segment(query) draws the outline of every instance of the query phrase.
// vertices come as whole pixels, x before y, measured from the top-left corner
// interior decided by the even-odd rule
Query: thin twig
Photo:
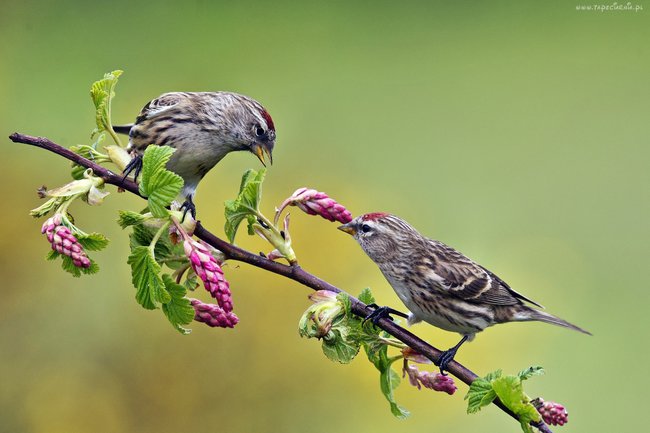
[[[194,234],[200,239],[221,251],[228,259],[244,262],[256,267],[278,274],[298,282],[314,290],[327,290],[335,292],[342,292],[342,290],[306,271],[298,265],[287,265],[272,261],[259,255],[254,254],[221,239],[206,229],[198,221]],[[92,169],[95,175],[103,178],[105,182],[116,186],[144,198],[139,192],[138,185],[129,179],[124,179],[122,175],[116,174],[105,168],[43,137],[37,137],[15,133],[8,137],[14,142],[36,146],[64,157],[86,168]],[[377,326],[434,362],[437,363],[442,352],[407,330],[399,326],[390,320],[382,318],[377,322]],[[452,361],[445,369],[450,373],[468,385],[476,379],[477,375],[456,361]],[[372,312],[371,308],[354,297],[350,296],[353,313],[361,317],[365,317]],[[518,417],[497,399],[492,402],[517,421]],[[543,422],[530,424],[544,433],[552,433],[549,427]]]

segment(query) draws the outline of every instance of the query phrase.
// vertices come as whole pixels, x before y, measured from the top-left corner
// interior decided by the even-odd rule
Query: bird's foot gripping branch
[[[52,249],[46,258],[53,260],[61,258],[63,269],[76,276],[98,272],[99,268],[88,253],[108,247],[108,240],[103,234],[82,232],[70,212],[70,206],[78,198],[90,205],[100,205],[106,197],[105,184],[111,184],[147,199],[147,208],[142,212],[120,211],[118,222],[122,228],[130,228],[131,253],[126,261],[130,265],[138,303],[146,309],[160,309],[175,328],[184,335],[190,333],[186,327],[194,320],[214,327],[233,328],[239,320],[233,311],[231,291],[222,268],[225,260],[238,260],[294,280],[317,291],[309,297],[313,302],[299,321],[299,335],[322,340],[322,349],[328,359],[347,364],[363,349],[368,359],[380,371],[380,389],[389,402],[392,413],[399,418],[409,413],[395,402],[394,391],[400,381],[400,374],[392,368],[396,361],[402,361],[401,375],[413,386],[453,394],[457,388],[451,377],[419,369],[416,364],[438,363],[442,352],[417,337],[388,318],[381,318],[374,323],[362,320],[373,311],[366,305],[375,302],[368,288],[357,299],[302,269],[291,244],[288,213],[283,219],[282,212],[289,206],[294,206],[311,215],[318,215],[330,221],[349,222],[353,218],[346,208],[322,192],[306,188],[299,188],[277,208],[273,219],[268,218],[260,211],[265,170],[249,170],[243,176],[237,197],[225,203],[227,242],[212,234],[192,218],[183,216],[175,201],[183,186],[183,179],[165,168],[174,150],[167,147],[148,146],[144,154],[139,185],[99,164],[114,164],[121,172],[131,159],[113,130],[110,117],[112,100],[120,70],[93,84],[91,93],[96,110],[97,125],[92,135],[94,143],[66,149],[44,138],[15,134],[10,137],[12,141],[37,146],[73,161],[72,182],[48,191],[43,187],[38,193],[48,201],[30,213],[36,217],[50,216],[41,227]],[[568,420],[563,406],[539,398],[531,400],[523,391],[523,381],[543,371],[538,367],[532,367],[512,376],[497,371],[480,378],[457,362],[452,362],[447,369],[450,373],[470,386],[467,396],[469,414],[492,403],[520,422],[524,431],[550,431],[547,424],[562,425]],[[257,234],[272,245],[269,254],[253,254],[232,244],[239,225],[246,220],[249,234]],[[187,296],[202,284],[215,303],[207,303]],[[114,143],[98,149],[106,136],[112,137]],[[285,259],[289,265],[281,264],[278,259]]]

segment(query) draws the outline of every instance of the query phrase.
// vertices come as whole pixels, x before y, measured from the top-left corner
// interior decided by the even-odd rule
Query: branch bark
[[[224,253],[228,259],[247,263],[251,265],[286,277],[314,290],[328,290],[336,293],[344,291],[306,271],[301,267],[297,265],[292,266],[272,261],[266,258],[243,249],[227,242],[205,229],[199,221],[195,230],[195,236],[211,245]],[[92,169],[95,175],[100,177],[107,183],[118,187],[144,198],[139,192],[138,185],[129,179],[124,179],[122,175],[114,173],[106,168],[95,163],[46,138],[14,133],[8,137],[14,142],[32,145],[50,151],[86,168]],[[434,362],[437,363],[442,352],[404,328],[387,319],[379,319],[377,326]],[[452,361],[447,367],[447,371],[469,386],[478,376],[467,368],[456,361]],[[365,317],[372,312],[371,308],[354,297],[350,295],[353,313],[361,317]],[[539,423],[531,422],[532,426],[538,429],[543,433],[552,433],[549,427],[541,420]],[[518,421],[518,417],[497,399],[493,403],[506,413]]]

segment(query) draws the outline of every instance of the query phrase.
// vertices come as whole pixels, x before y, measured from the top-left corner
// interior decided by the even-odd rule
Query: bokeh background
[[[649,127],[650,3],[641,11],[576,11],[576,2],[313,2],[127,2],[3,0],[0,16],[0,136],[16,131],[48,137],[64,145],[87,143],[94,124],[88,86],[106,71],[123,69],[113,113],[115,123],[131,122],[144,103],[167,90],[233,90],[256,97],[271,111],[279,132],[274,161],[265,184],[264,207],[268,211],[299,186],[324,189],[356,214],[381,210],[401,215],[424,233],[455,246],[558,315],[594,332],[593,338],[544,324],[511,324],[489,329],[461,351],[458,359],[481,375],[500,367],[510,373],[536,363],[545,366],[548,375],[528,382],[527,392],[566,404],[571,422],[558,431],[640,431],[648,427],[644,417],[648,356]],[[3,139],[0,181],[4,202],[0,232],[2,283],[0,309],[0,432],[292,432],[373,431],[518,432],[520,426],[492,406],[473,416],[465,415],[464,384],[454,397],[402,385],[395,396],[413,414],[406,422],[393,419],[379,390],[377,372],[362,356],[346,367],[329,362],[316,342],[298,338],[297,320],[307,305],[308,288],[236,262],[226,268],[241,323],[233,330],[210,329],[197,322],[190,337],[174,332],[161,313],[145,311],[136,304],[126,261],[128,236],[115,225],[117,209],[140,209],[143,203],[133,195],[112,193],[100,209],[79,204],[71,210],[82,228],[107,234],[113,240],[108,250],[94,255],[103,272],[76,280],[43,258],[49,246],[28,210],[40,204],[34,190],[42,184],[53,187],[68,181],[69,164],[52,154]],[[354,242],[329,222],[293,212],[295,247],[304,268],[355,294],[370,285],[381,304],[400,305],[391,288]],[[234,196],[243,170],[260,165],[249,154],[230,155],[201,184],[196,201],[204,225],[222,234],[224,200]],[[413,330],[440,348],[450,347],[458,336],[420,324]],[[241,234],[239,243],[252,251],[268,250],[261,240]]]

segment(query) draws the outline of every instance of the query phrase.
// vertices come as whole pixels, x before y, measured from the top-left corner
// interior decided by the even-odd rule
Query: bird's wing
[[[469,302],[477,302],[498,305],[514,305],[526,301],[538,306],[535,302],[514,291],[511,287],[497,276],[454,249],[438,241],[429,241],[429,247],[432,252],[431,257],[435,259],[429,264],[433,273],[429,272],[429,278],[434,279],[438,286],[455,296]]]
[[[171,114],[183,102],[188,99],[188,95],[186,93],[178,92],[164,94],[157,98],[152,100],[145,105],[137,117],[135,123],[139,124],[143,122],[165,114]]]

